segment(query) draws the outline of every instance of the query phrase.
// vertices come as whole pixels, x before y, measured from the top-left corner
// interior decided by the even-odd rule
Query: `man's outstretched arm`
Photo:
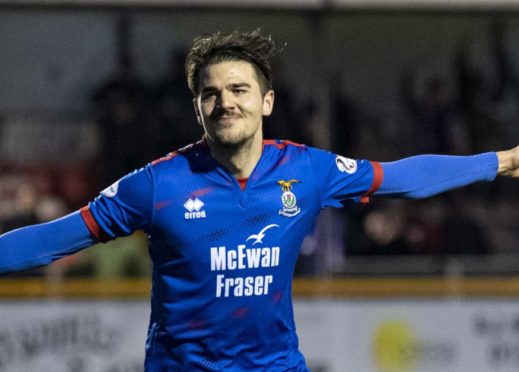
[[[453,189],[465,186],[477,182],[494,180],[497,175],[519,177],[519,146],[511,150],[497,152],[492,152],[469,156],[425,155],[420,155],[386,163],[380,163],[383,171],[383,180],[380,187],[374,195],[389,197],[418,198],[426,198]]]
[[[29,226],[11,231],[0,236],[0,274],[29,269],[48,264],[62,257],[72,254],[97,242],[88,229],[79,211],[77,211],[59,219],[42,224]]]

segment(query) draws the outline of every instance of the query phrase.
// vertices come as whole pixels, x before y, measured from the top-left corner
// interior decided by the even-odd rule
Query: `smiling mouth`
[[[238,115],[221,115],[223,116],[218,116],[214,121],[221,124],[227,124],[232,122],[240,118]]]

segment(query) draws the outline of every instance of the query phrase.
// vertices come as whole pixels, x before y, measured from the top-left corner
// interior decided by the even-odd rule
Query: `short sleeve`
[[[330,152],[313,148],[309,148],[321,196],[321,203],[323,208],[330,207],[341,207],[344,201],[350,200],[354,202],[358,202],[367,203],[371,194],[377,191],[381,184],[383,179],[383,170],[379,163],[366,160],[357,160],[334,154]]]
[[[81,214],[88,228],[93,235],[101,241],[106,241],[114,239],[118,237],[130,235],[135,231],[141,229],[146,231],[150,229],[153,217],[152,214],[153,209],[154,191],[153,173],[150,164],[125,176],[101,192],[99,196],[87,206],[81,209]]]

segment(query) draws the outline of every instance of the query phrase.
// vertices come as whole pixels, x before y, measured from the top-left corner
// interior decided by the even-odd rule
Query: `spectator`
[[[468,200],[457,193],[447,194],[451,196],[446,204],[446,215],[442,223],[443,252],[446,254],[483,254],[490,253],[489,237],[486,235],[485,230],[480,224],[478,220],[471,216]]]
[[[403,104],[409,114],[416,124],[416,136],[418,140],[418,147],[417,151],[428,153],[455,153],[454,145],[452,124],[452,117],[454,110],[454,105],[450,102],[444,81],[438,76],[432,76],[427,80],[423,95],[421,97],[414,94],[415,86],[415,76],[411,73],[407,73],[403,76],[400,88],[400,93]]]
[[[99,86],[93,94],[92,99],[95,104],[102,138],[102,164],[106,165],[103,182],[107,184],[138,167],[140,167],[147,157],[148,147],[147,140],[148,136],[149,100],[146,88],[137,75],[131,57],[125,57],[120,60],[113,77]]]
[[[160,157],[167,153],[184,146],[201,138],[202,134],[201,128],[196,121],[196,117],[192,111],[185,108],[192,107],[192,97],[184,78],[184,73],[185,53],[184,49],[173,49],[171,53],[167,74],[159,84],[154,93],[154,108],[157,119],[154,126],[154,152],[151,157]]]

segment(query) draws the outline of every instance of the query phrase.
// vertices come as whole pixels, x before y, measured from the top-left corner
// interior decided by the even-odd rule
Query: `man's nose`
[[[219,97],[219,107],[227,109],[227,108],[231,108],[234,106],[234,102],[232,92],[222,91]]]

